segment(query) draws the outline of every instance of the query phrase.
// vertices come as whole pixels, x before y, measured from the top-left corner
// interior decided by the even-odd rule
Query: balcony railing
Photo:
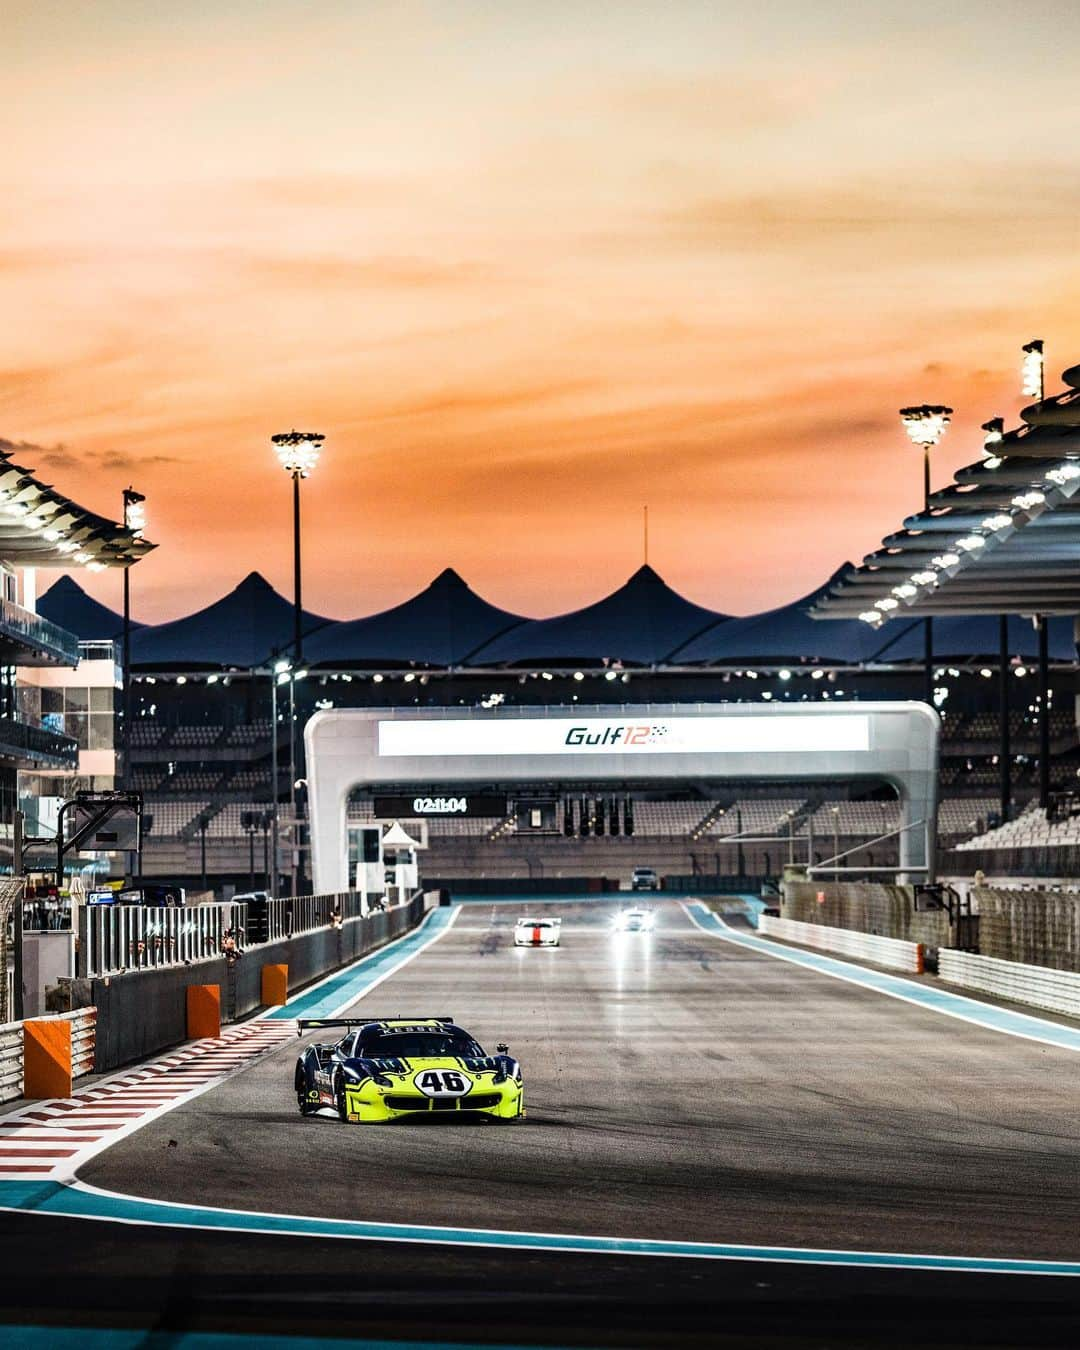
[[[77,666],[79,658],[79,640],[75,635],[44,618],[5,598],[0,600],[0,644],[12,649],[4,654],[10,664],[18,666],[48,665]]]
[[[0,717],[0,757],[24,762],[29,761],[45,767],[68,770],[77,769],[79,758],[78,744],[76,739],[22,722]]]

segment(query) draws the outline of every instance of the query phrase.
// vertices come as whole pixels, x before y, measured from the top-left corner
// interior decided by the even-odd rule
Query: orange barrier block
[[[264,964],[261,969],[261,1002],[267,1006],[281,1006],[287,1002],[288,986],[288,966],[284,964]]]
[[[921,974],[925,973],[925,948],[923,943],[918,943],[916,949],[916,973]]]
[[[23,1023],[24,1072],[23,1097],[30,1099],[65,1098],[72,1096],[72,1050],[70,1021],[59,1020],[30,1020]]]
[[[189,1038],[217,1038],[221,1035],[220,985],[192,985],[187,987],[187,1033]]]

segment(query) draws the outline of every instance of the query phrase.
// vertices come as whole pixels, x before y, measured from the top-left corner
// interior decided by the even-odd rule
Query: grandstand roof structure
[[[876,661],[892,641],[908,632],[915,621],[886,624],[880,632],[854,618],[827,624],[816,623],[810,615],[811,608],[851,564],[846,564],[824,586],[787,605],[758,614],[717,622],[672,653],[669,659],[672,663],[716,665],[744,663],[751,654],[755,660],[798,664],[802,662],[832,661],[852,665]]]
[[[646,666],[665,663],[675,650],[727,616],[692,603],[672,589],[650,566],[644,564],[618,589],[592,605],[551,619],[525,621],[489,642],[471,655],[468,666],[531,666],[554,663],[599,666],[613,663]]]
[[[927,509],[905,520],[901,530],[883,539],[881,548],[841,575],[811,610],[816,619],[862,618],[870,627],[901,616],[1036,614],[1080,615],[1080,365],[1063,372],[1067,391],[1032,405],[1021,412],[1024,425],[1005,433],[998,423],[989,423],[984,459],[958,471],[951,486],[930,496]]]
[[[461,665],[470,654],[494,638],[525,621],[521,616],[501,609],[484,600],[452,569],[444,569],[427,588],[407,601],[375,615],[344,622],[330,622],[305,644],[305,663],[315,667],[418,665],[443,668]]]
[[[935,619],[933,631],[933,649],[935,662],[962,664],[983,661],[997,663],[1000,653],[1000,631],[997,617],[982,615],[960,616],[950,615]],[[898,623],[890,625],[898,635],[881,648],[875,659],[884,664],[918,662],[925,659],[925,642],[921,622],[905,625]],[[1075,665],[1078,658],[1072,619],[1066,616],[1053,616],[1048,619],[1048,656],[1051,661]],[[1039,656],[1039,633],[1029,618],[1010,614],[1007,621],[1007,648],[1011,656],[1033,661]],[[818,624],[817,627],[830,628],[833,624]]]
[[[0,557],[18,567],[58,567],[87,566],[95,569],[130,566],[155,547],[138,532],[82,507],[33,475],[35,471],[18,465],[12,457],[19,447],[0,439]]]
[[[110,640],[120,635],[123,625],[122,616],[88,595],[71,576],[63,575],[37,599],[37,611],[45,618],[84,641]],[[130,625],[133,632],[145,626],[133,620]]]
[[[143,670],[196,669],[254,669],[268,664],[275,656],[289,653],[293,638],[293,606],[257,572],[252,572],[227,595],[196,613],[162,625],[144,627],[131,637],[132,668]],[[331,621],[305,611],[303,618],[303,635],[316,632]]]

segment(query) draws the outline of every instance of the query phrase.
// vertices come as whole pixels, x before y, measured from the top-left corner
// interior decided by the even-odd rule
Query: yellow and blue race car
[[[509,1046],[499,1043],[496,1056],[488,1056],[478,1043],[449,1016],[299,1020],[298,1036],[313,1028],[345,1028],[344,1034],[333,1043],[313,1042],[299,1054],[295,1072],[295,1089],[301,1115],[314,1115],[326,1107],[333,1108],[343,1122],[378,1123],[417,1116],[421,1113],[476,1113],[500,1121],[521,1120],[525,1114],[521,1066],[508,1054]]]

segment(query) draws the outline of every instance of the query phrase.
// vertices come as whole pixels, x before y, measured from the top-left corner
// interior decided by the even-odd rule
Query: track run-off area
[[[621,898],[569,903],[475,902],[434,911],[420,930],[236,1030],[216,1061],[200,1062],[199,1045],[90,1085],[75,1110],[39,1103],[0,1115],[5,1248],[31,1254],[44,1242],[107,1264],[110,1252],[137,1244],[147,1280],[217,1291],[214,1272],[225,1272],[235,1300],[245,1265],[280,1272],[281,1288],[264,1292],[269,1307],[319,1323],[310,1291],[352,1287],[365,1324],[384,1333],[412,1288],[429,1332],[443,1300],[447,1334],[511,1297],[505,1325],[520,1325],[530,1297],[549,1300],[527,1342],[565,1335],[582,1301],[637,1297],[699,1311],[722,1296],[752,1307],[770,1299],[874,1299],[887,1317],[891,1299],[1000,1296],[1019,1308],[1032,1297],[1059,1333],[1080,1292],[1080,1258],[1080,1030],[957,996],[928,980],[908,980],[758,938],[734,912],[725,922],[695,900],[647,899],[658,918],[653,933],[614,933]],[[435,1117],[372,1128],[298,1115],[293,1085],[295,1017],[451,1015],[489,1048],[506,1039],[525,1072],[527,1120],[512,1124]],[[514,918],[547,908],[563,917],[559,949],[514,949]],[[563,1344],[651,1344],[645,1324],[614,1315]],[[223,1286],[214,1307],[231,1306]]]

